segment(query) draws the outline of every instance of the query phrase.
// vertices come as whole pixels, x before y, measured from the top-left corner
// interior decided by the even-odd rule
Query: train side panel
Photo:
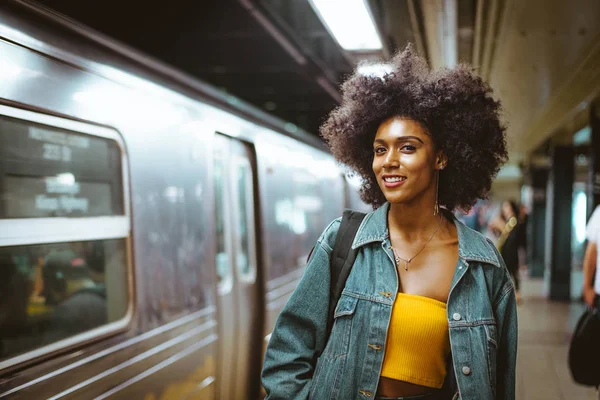
[[[219,382],[236,383],[218,372],[236,367],[219,358],[219,345],[230,333],[221,328],[245,321],[261,321],[262,333],[251,347],[259,350],[266,344],[276,318],[301,277],[308,254],[326,225],[342,214],[348,191],[340,170],[327,153],[245,119],[230,110],[215,107],[202,100],[202,94],[180,82],[164,83],[150,67],[146,70],[78,36],[2,7],[0,11],[0,68],[9,79],[0,77],[0,107],[28,111],[50,125],[55,121],[90,130],[107,130],[119,138],[124,176],[121,189],[128,231],[121,237],[103,231],[102,218],[89,217],[81,243],[119,238],[125,245],[121,282],[116,274],[105,278],[109,308],[114,303],[127,312],[117,322],[72,335],[59,342],[33,346],[19,360],[0,354],[0,398],[180,398],[219,398]],[[254,164],[256,273],[260,298],[246,308],[252,316],[223,312],[216,262],[218,254],[214,167],[216,138],[221,133],[242,144],[255,156]],[[72,247],[80,234],[76,231],[62,244],[55,238],[27,244]],[[239,378],[257,381],[260,368],[259,356],[248,365],[251,376]],[[75,131],[66,135],[84,143],[88,133]],[[41,315],[50,318],[53,308],[47,307]],[[118,298],[115,286],[127,287]],[[49,140],[50,134],[38,134],[38,139]]]
[[[339,169],[330,157],[322,152],[294,142],[287,138],[281,137],[266,141],[257,142],[259,170],[263,177],[263,197],[268,200],[263,203],[262,211],[265,228],[264,237],[265,302],[266,311],[263,348],[265,347],[278,315],[291,295],[303,273],[307,258],[323,229],[334,219],[341,215],[344,207],[344,181]]]
[[[206,388],[203,393],[210,393],[215,376],[217,329],[215,293],[214,248],[211,170],[213,130],[205,128],[212,123],[211,108],[203,109],[199,103],[169,101],[169,94],[159,96],[137,91],[76,67],[46,57],[15,44],[18,35],[12,35],[11,42],[1,41],[0,48],[3,70],[13,71],[12,80],[0,79],[0,96],[6,104],[19,104],[43,116],[48,113],[101,124],[114,128],[125,144],[123,155],[129,171],[124,185],[131,211],[132,250],[129,255],[131,290],[129,294],[132,315],[126,327],[110,331],[75,335],[69,343],[41,357],[35,357],[36,347],[28,368],[7,366],[0,379],[0,398],[92,397],[107,394],[117,395],[117,388],[129,393],[134,387],[138,394],[160,395],[170,383],[186,381],[193,372],[196,383]],[[155,374],[169,375],[171,381],[160,381],[158,386],[148,385],[144,379]],[[190,360],[196,360],[197,368],[189,370]]]

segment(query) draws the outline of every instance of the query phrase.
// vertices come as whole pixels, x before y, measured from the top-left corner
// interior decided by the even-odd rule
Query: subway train
[[[23,0],[0,3],[0,399],[100,399],[111,398],[158,399],[243,399],[259,397],[261,361],[274,321],[302,275],[307,256],[324,227],[346,208],[364,209],[352,179],[348,179],[317,138],[109,38]]]

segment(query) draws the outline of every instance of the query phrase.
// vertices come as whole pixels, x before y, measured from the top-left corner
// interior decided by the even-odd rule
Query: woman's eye
[[[407,151],[411,152],[416,150],[416,147],[412,145],[405,145],[401,147],[401,150]]]
[[[374,149],[374,153],[377,154],[383,154],[381,153],[385,152],[385,148],[383,147],[377,147]]]

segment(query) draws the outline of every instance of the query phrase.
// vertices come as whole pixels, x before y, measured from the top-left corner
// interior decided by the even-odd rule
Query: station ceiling
[[[167,3],[135,0],[105,0],[101,2],[86,2],[78,0],[39,0],[42,4],[218,87],[314,134],[326,116],[339,102],[338,86],[360,58],[386,58],[411,41],[435,68],[460,62],[472,63],[480,75],[489,81],[504,105],[506,122],[509,127],[509,145],[512,164],[519,164],[553,135],[576,130],[586,123],[589,103],[597,96],[600,85],[600,2],[596,0],[397,0],[367,0],[384,43],[382,51],[360,54],[344,52],[324,27],[307,0],[222,0],[216,1],[172,0]]]

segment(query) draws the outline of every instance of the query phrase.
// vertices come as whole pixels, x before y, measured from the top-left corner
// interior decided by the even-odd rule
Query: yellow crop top
[[[422,296],[399,293],[393,306],[381,376],[437,389],[442,388],[446,373],[446,359],[450,351],[450,346],[448,324],[446,314],[446,304],[437,300]]]

